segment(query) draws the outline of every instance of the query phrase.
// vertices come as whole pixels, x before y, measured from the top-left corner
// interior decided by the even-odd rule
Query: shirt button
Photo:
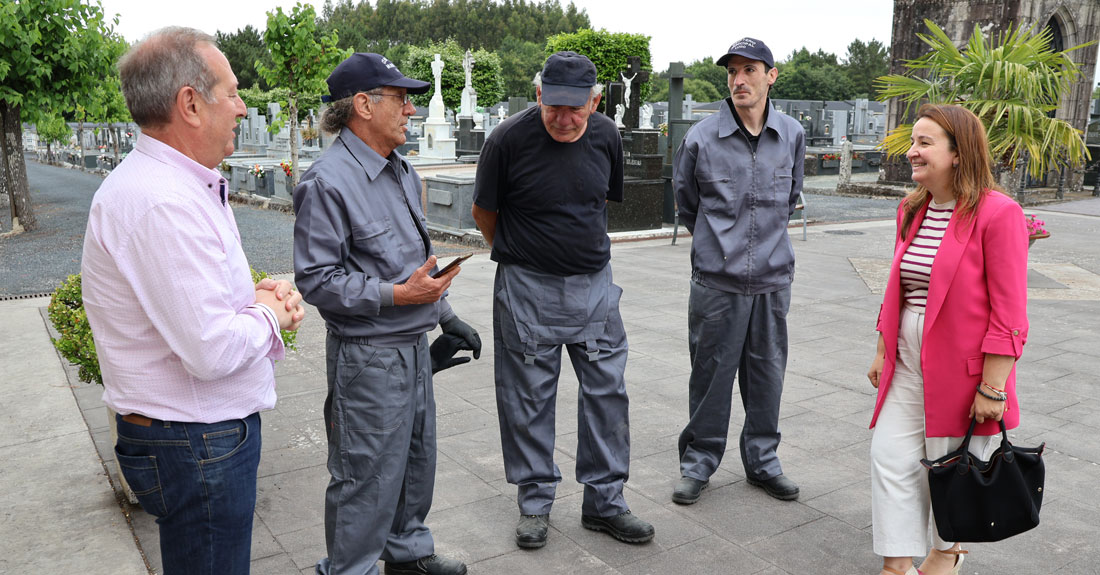
[[[1019,330],[1013,330],[1013,335],[1019,335]]]

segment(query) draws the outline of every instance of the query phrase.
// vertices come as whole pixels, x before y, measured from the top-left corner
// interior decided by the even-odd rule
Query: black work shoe
[[[433,554],[414,561],[401,563],[391,562],[386,562],[384,570],[386,575],[466,575],[467,571],[466,565],[460,561],[442,557]]]
[[[544,547],[547,541],[549,518],[549,514],[541,515],[521,515],[516,531],[515,537],[516,545],[522,548],[533,549]]]
[[[675,487],[672,496],[672,501],[678,504],[685,505],[689,505],[695,503],[700,497],[702,490],[706,488],[709,484],[709,480],[700,480],[685,476],[680,478]]]
[[[605,517],[582,515],[582,526],[587,529],[606,532],[618,540],[629,543],[642,543],[650,541],[654,537],[655,531],[652,525],[626,511],[618,515]]]
[[[747,476],[746,480],[749,485],[763,488],[769,495],[777,499],[788,501],[797,499],[799,496],[799,487],[791,480],[781,473],[780,475],[764,480],[757,480]]]

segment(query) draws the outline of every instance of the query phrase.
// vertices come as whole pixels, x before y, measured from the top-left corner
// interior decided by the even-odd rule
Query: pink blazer
[[[921,369],[924,381],[926,435],[930,437],[956,437],[965,435],[969,424],[968,413],[982,375],[985,353],[1020,357],[1028,332],[1026,309],[1028,235],[1021,206],[1001,193],[990,189],[978,206],[975,217],[962,224],[958,213],[953,214],[932,267],[921,349]],[[905,241],[900,235],[903,212],[899,205],[894,258],[876,328],[884,337],[886,352],[871,427],[875,425],[896,368],[898,333],[903,297],[900,275],[901,258],[920,227],[927,208],[926,204],[913,219]],[[1015,367],[1006,381],[1009,408],[1004,417],[1006,428],[1018,426],[1020,412],[1015,392]],[[996,421],[988,421],[976,427],[975,435],[992,435],[1000,432]]]

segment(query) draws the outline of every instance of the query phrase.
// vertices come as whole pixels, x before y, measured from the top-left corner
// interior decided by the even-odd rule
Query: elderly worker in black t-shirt
[[[515,543],[521,548],[539,548],[546,544],[550,511],[561,474],[553,460],[555,433],[555,400],[564,344],[580,384],[576,467],[577,481],[585,485],[582,506],[582,525],[629,543],[643,543],[654,538],[653,526],[631,514],[622,493],[629,466],[628,400],[624,379],[628,347],[618,307],[622,289],[612,283],[606,200],[623,201],[623,154],[621,138],[612,120],[594,112],[601,98],[595,67],[588,58],[569,51],[550,55],[535,83],[539,105],[513,116],[498,126],[484,144],[477,171],[473,215],[498,263],[494,291],[495,374],[498,411],[507,481],[517,485],[520,514]]]

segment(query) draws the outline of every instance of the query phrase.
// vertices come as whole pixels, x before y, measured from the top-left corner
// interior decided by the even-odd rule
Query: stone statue
[[[505,119],[506,115],[505,108],[503,104],[498,107],[498,119],[499,121],[503,121]]]
[[[470,50],[467,50],[463,59],[463,68],[465,72],[465,87],[472,87],[472,69],[475,61]]]
[[[614,117],[615,123],[618,128],[625,128],[623,121],[625,110],[623,105],[619,104],[620,105],[616,105],[616,111]]]
[[[637,77],[637,73],[636,73],[628,79],[624,73],[620,72],[620,75],[623,81],[624,87],[624,102],[626,107],[629,108],[630,103],[631,89],[631,85],[633,80]]]
[[[434,60],[430,63],[434,78],[434,89],[435,93],[441,93],[441,74],[444,67],[444,63],[441,59],[441,54],[434,54]]]
[[[654,129],[651,123],[653,110],[651,105],[647,103],[641,106],[640,111],[640,116],[639,129],[646,130]]]

